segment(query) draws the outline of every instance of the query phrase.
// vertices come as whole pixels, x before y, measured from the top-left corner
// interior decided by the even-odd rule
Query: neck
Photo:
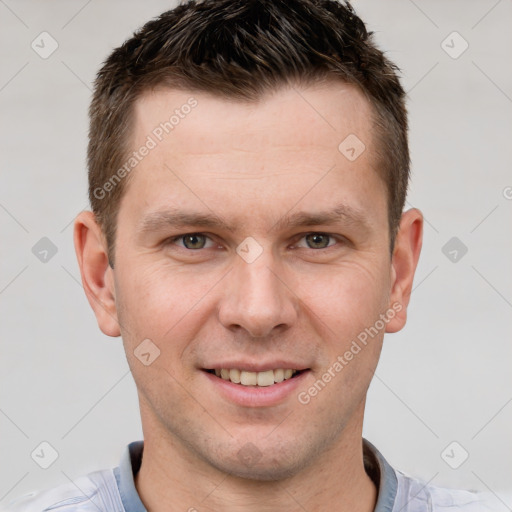
[[[201,511],[246,512],[263,512],[281,510],[293,512],[332,510],[349,510],[353,512],[373,512],[377,496],[377,489],[365,471],[363,461],[362,438],[361,428],[346,427],[338,440],[333,443],[308,466],[294,476],[276,481],[251,480],[223,473],[192,453],[190,449],[168,434],[154,428],[148,429],[153,435],[145,436],[142,465],[135,479],[135,484],[140,497],[149,512]]]

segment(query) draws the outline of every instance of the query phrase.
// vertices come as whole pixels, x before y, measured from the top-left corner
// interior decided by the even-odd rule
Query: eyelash
[[[346,243],[346,240],[342,237],[333,235],[329,233],[321,232],[308,232],[300,236],[299,241],[310,235],[319,235],[326,236],[338,243],[326,246],[328,247],[320,248],[316,249],[307,247],[300,247],[303,249],[310,249],[313,251],[324,251],[341,244]],[[172,245],[181,240],[186,236],[197,235],[203,236],[207,239],[213,242],[213,241],[209,236],[204,233],[198,232],[190,232],[171,237],[164,242],[165,245]],[[189,249],[181,245],[180,248],[192,253],[195,252],[199,252],[203,250],[208,249],[208,247],[204,247],[200,249]]]

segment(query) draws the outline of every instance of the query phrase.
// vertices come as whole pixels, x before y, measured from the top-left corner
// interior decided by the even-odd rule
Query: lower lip
[[[277,405],[292,395],[304,380],[309,372],[309,370],[303,371],[296,376],[275,384],[268,386],[261,387],[257,386],[245,386],[240,384],[236,384],[203,370],[202,372],[216,388],[218,392],[230,401],[242,406],[251,407],[267,407]]]

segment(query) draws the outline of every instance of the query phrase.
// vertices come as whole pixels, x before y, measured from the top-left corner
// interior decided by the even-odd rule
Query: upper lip
[[[306,370],[308,367],[301,363],[280,360],[276,360],[269,362],[253,362],[236,360],[238,361],[228,361],[217,363],[213,363],[202,368],[206,370],[223,369],[236,369],[244,371],[261,372],[270,370],[283,369]]]

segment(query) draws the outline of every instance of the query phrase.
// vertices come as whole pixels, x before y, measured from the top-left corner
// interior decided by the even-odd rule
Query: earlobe
[[[99,326],[104,334],[114,337],[120,336],[120,332],[116,307],[113,270],[109,265],[104,237],[93,213],[89,211],[83,211],[76,218],[74,224],[74,240],[75,250],[80,269],[82,282],[87,298],[95,314]]]
[[[414,276],[422,247],[423,225],[423,216],[419,209],[413,208],[404,213],[401,218],[399,230],[397,234],[392,260],[391,277],[391,289],[389,307],[393,309],[396,313],[393,319],[389,321],[386,327],[386,332],[392,333],[401,330],[405,325],[407,318],[407,309],[411,295]]]

